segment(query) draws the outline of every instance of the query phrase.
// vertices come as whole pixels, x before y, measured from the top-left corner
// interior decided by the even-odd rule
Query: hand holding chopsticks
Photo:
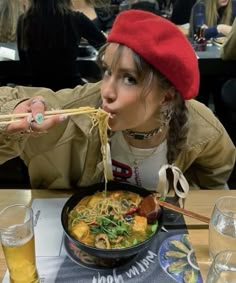
[[[10,133],[16,133],[20,132],[29,133],[36,132],[38,133],[47,131],[51,127],[59,122],[59,118],[53,118],[51,122],[50,120],[46,123],[44,123],[44,115],[46,108],[46,103],[43,97],[39,96],[34,97],[29,99],[24,100],[16,105],[12,114],[0,115],[0,125],[6,125],[5,132]]]
[[[33,98],[23,101],[16,106],[13,114],[0,115],[0,125],[6,125],[6,132],[11,133],[23,132],[28,133],[35,133],[35,134],[44,132],[48,130],[55,125],[65,120],[69,116],[84,114],[86,114],[90,116],[93,126],[98,124],[98,121],[103,120],[107,120],[109,114],[102,110],[90,107],[82,107],[74,109],[52,110],[46,112],[46,103],[43,97],[38,96]]]
[[[57,115],[61,115],[63,114],[66,116],[70,116],[82,114],[87,114],[95,112],[96,111],[92,109],[88,110],[88,107],[80,107],[82,108],[71,109],[57,110],[45,111],[44,114],[44,118],[46,119],[51,118]],[[19,122],[22,120],[19,118],[24,118],[29,116],[31,115],[30,111],[29,113],[20,113],[12,114],[0,115],[0,124],[5,125],[17,122]]]

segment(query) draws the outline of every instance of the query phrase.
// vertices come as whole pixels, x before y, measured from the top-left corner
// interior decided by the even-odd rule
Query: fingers
[[[43,97],[34,97],[29,100],[29,104],[31,109],[32,116],[34,120],[37,124],[42,124],[44,120],[44,113],[46,109],[46,103]]]
[[[25,101],[24,101],[18,105],[17,106],[14,111],[14,114],[19,113],[29,113],[28,117],[23,118],[18,122],[11,123],[7,128],[7,132],[9,133],[13,133],[22,132],[34,135],[37,134],[47,132],[50,128],[59,123],[67,118],[66,116],[60,115],[55,116],[48,118],[50,117],[44,117],[44,114],[46,110],[46,103],[43,97],[39,96],[38,96]]]
[[[66,116],[59,115],[55,115],[55,116],[48,118],[44,119],[43,117],[43,122],[40,122],[40,123],[34,119],[33,118],[29,124],[29,128],[32,134],[33,133],[42,133],[46,132],[55,125],[59,123],[67,118]]]
[[[31,115],[29,114],[30,116],[23,119],[22,118],[20,122],[15,122],[10,124],[6,129],[6,131],[10,134],[16,133],[19,132],[26,132],[28,130],[29,124],[30,123],[29,119],[29,117],[31,121]]]
[[[40,96],[38,96],[25,101],[24,101],[17,105],[13,112],[13,114],[24,113],[29,113],[29,116],[23,118],[18,122],[11,123],[7,128],[7,132],[9,133],[26,132],[32,132],[32,120],[36,121],[36,123],[40,123],[42,124],[44,120],[44,113],[46,109],[46,104],[44,98]]]

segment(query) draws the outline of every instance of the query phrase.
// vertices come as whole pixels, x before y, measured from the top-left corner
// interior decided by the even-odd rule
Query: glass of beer
[[[209,227],[209,252],[212,259],[221,251],[226,250],[231,250],[232,248],[236,249],[236,197],[230,196],[224,196],[226,197],[219,198],[216,202],[212,213],[210,222]]]
[[[38,283],[40,282],[36,266],[35,248],[34,233],[33,216],[33,212],[31,208],[20,204],[15,204],[17,205],[12,205],[5,208],[0,212],[0,238],[8,269],[11,283]]]
[[[236,250],[232,251],[233,250],[230,250],[226,251],[222,251],[217,254],[214,259],[208,272],[207,276],[206,283],[231,283],[236,282]]]

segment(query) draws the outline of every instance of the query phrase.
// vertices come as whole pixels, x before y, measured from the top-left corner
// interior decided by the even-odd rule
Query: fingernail
[[[35,120],[37,124],[42,124],[44,120],[44,117],[42,113],[37,113],[35,116]]]
[[[68,117],[69,116],[64,114],[59,116],[59,120],[62,121],[66,120]]]

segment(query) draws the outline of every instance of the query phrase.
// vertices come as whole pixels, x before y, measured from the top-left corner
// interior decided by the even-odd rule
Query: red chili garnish
[[[125,214],[126,215],[134,214],[138,209],[138,207],[134,206],[130,208]]]

